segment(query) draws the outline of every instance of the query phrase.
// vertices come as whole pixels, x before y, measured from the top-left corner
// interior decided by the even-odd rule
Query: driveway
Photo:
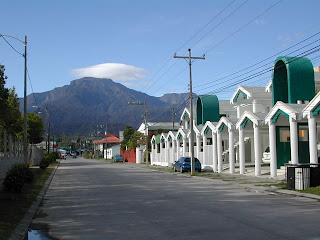
[[[61,162],[36,217],[31,224],[34,229],[38,227],[45,229],[52,239],[153,239],[260,239],[320,239],[320,203],[315,200],[261,191],[249,191],[240,184],[219,180],[194,178],[183,176],[179,173],[170,173],[142,168],[136,165],[124,163],[108,164],[97,161],[80,158],[70,159]]]

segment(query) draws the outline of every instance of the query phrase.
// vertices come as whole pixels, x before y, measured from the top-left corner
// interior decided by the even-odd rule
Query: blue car
[[[113,158],[113,162],[123,162],[123,156],[119,154],[120,155],[115,155]]]
[[[182,173],[183,172],[187,171],[191,171],[191,158],[189,157],[181,157],[174,163],[173,168],[174,172],[179,171]],[[195,159],[195,169],[196,171],[201,172],[201,165],[200,161],[196,158]]]

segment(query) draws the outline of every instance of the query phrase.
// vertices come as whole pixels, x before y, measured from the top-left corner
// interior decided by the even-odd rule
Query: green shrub
[[[44,155],[44,158],[47,158],[49,162],[49,164],[55,162],[59,157],[59,156],[58,152],[50,152],[52,153],[48,153]]]
[[[84,154],[82,154],[84,158],[89,159],[90,157],[90,155],[88,151],[84,152],[82,153]]]
[[[25,163],[16,163],[11,166],[11,167],[6,174],[6,176],[4,180],[3,185],[5,191],[13,192],[17,192],[17,193],[21,192],[23,187],[25,183],[30,183],[32,182],[34,178],[34,174],[33,173],[29,167],[29,165]]]
[[[39,167],[42,169],[46,169],[50,164],[51,163],[51,159],[49,155],[47,153],[40,162]]]

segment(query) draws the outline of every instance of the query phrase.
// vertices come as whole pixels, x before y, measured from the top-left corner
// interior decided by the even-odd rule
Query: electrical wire
[[[232,6],[230,5],[236,1],[234,0],[231,2],[222,10],[206,24],[195,34],[188,40],[179,48],[174,52],[177,52],[179,51],[188,43],[202,31],[212,22],[219,16],[229,7]],[[161,70],[157,71],[155,75],[142,87],[140,91],[142,91],[146,86],[150,84],[153,79],[159,74],[170,61],[171,60],[173,55],[171,55],[165,63],[160,69]],[[160,80],[177,62],[177,59],[174,64],[168,69],[166,70],[164,74],[163,74],[152,84],[149,87],[145,92],[146,92]],[[210,33],[212,31],[211,29]]]
[[[244,2],[232,12],[220,22],[216,25],[207,33],[195,43],[189,48],[192,48],[202,40],[210,33],[219,26],[226,20],[230,17],[244,5],[249,1],[247,0]]]
[[[23,57],[24,57],[24,54],[23,54],[18,51],[8,42],[4,36],[5,35],[0,34],[0,38],[1,36],[9,46],[17,53]]]
[[[274,7],[282,1],[283,0],[280,0],[268,8],[260,14],[258,15],[250,21],[237,30],[227,37],[221,41],[217,44],[215,45],[205,52],[205,54],[206,54],[214,49],[222,43],[229,39],[229,38],[233,36],[240,31],[246,27],[258,18],[260,17],[268,11]]]
[[[268,65],[274,61],[270,62],[269,62],[265,64],[247,72],[241,74],[230,79],[223,81],[225,82],[220,82],[220,81],[235,75],[239,73],[249,69],[256,66],[261,63],[272,58],[289,49],[313,37],[320,33],[319,31],[318,33],[296,44],[284,50],[279,53],[275,54],[270,57],[250,66],[246,68],[229,75],[216,80],[214,83],[207,83],[193,87],[196,89],[202,86],[207,86],[206,88],[198,89],[198,91],[200,91],[206,89],[212,85],[214,84],[214,86],[220,85],[224,83],[229,82],[240,77],[245,76],[245,75],[257,70]],[[287,54],[292,54],[300,50],[313,44],[318,41],[320,41],[320,39],[318,39],[314,41]]]

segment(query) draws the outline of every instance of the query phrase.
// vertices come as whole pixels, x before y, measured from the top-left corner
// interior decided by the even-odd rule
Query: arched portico
[[[235,141],[235,121],[232,121],[225,117],[221,117],[219,122],[218,122],[216,126],[217,131],[217,153],[218,165],[217,170],[219,173],[223,171],[223,160],[225,163],[229,162],[229,167],[230,173],[234,174],[235,158],[235,153],[234,149]]]
[[[264,141],[263,140],[262,135],[263,135],[267,136],[266,131],[267,129],[264,127],[263,129],[265,114],[254,114],[251,112],[247,111],[246,110],[238,121],[236,125],[236,127],[239,131],[243,131],[243,135],[245,135],[244,131],[248,132],[249,135],[252,140],[251,141],[252,144],[250,145],[251,153],[247,153],[251,158],[251,162],[254,161],[255,167],[255,176],[260,176],[261,174],[262,151],[262,149],[266,149],[268,145],[268,142]],[[243,139],[239,139],[239,141],[245,140]],[[240,158],[241,163],[243,162]]]
[[[202,129],[201,134],[203,138],[203,149],[202,153],[203,157],[203,167],[206,168],[212,168],[213,172],[217,172],[217,136],[216,129],[215,125],[211,122],[207,121]]]
[[[318,131],[318,127],[316,123],[320,121],[320,92],[318,92],[318,93],[309,103],[305,108],[303,111],[303,117],[307,117],[308,121],[309,137],[309,145],[310,159],[310,163],[318,164],[319,163],[318,158],[318,142],[320,131]]]
[[[306,125],[306,121],[302,119],[302,111],[306,105],[304,104],[286,104],[280,101],[279,100],[266,117],[265,121],[269,126],[269,131],[270,153],[271,158],[270,163],[271,178],[277,176],[277,169],[290,161],[293,164],[304,163],[309,162],[308,139],[308,129]]]

